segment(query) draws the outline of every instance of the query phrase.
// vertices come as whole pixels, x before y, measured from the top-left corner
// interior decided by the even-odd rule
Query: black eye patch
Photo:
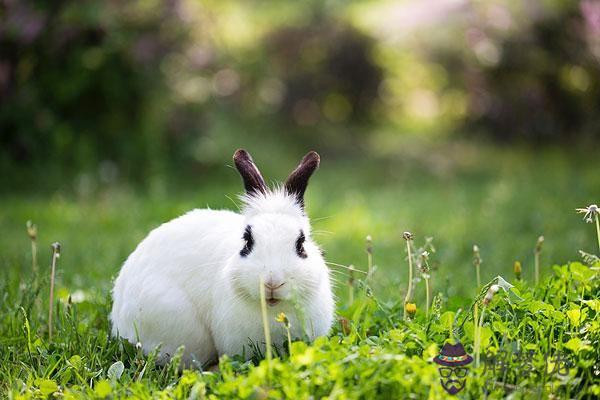
[[[245,244],[243,248],[240,252],[240,256],[245,257],[252,251],[254,244],[254,240],[252,234],[252,229],[250,225],[247,225],[244,232],[243,237],[244,242],[245,240]]]
[[[300,258],[307,258],[307,254],[304,248],[305,236],[303,232],[304,231],[300,231],[300,234],[296,241],[295,245],[295,249],[297,254]]]

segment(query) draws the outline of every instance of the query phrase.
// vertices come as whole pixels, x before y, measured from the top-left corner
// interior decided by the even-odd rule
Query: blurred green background
[[[447,294],[470,293],[475,284],[471,248],[476,243],[481,247],[485,281],[500,273],[511,278],[513,261],[522,261],[526,279],[532,276],[532,252],[538,235],[545,235],[543,267],[579,258],[576,249],[594,250],[593,227],[582,222],[573,209],[600,201],[599,153],[600,126],[600,1],[349,1],[93,1],[44,1],[4,0],[0,9],[0,254],[3,269],[28,274],[30,260],[24,222],[31,218],[39,227],[42,266],[49,257],[49,244],[58,239],[63,245],[60,282],[66,288],[107,291],[121,263],[150,229],[194,207],[235,208],[242,187],[230,159],[236,147],[248,148],[269,181],[282,181],[308,149],[318,150],[323,162],[309,189],[307,203],[317,238],[330,261],[365,268],[365,235],[374,239],[377,291],[391,295],[406,284],[405,248],[400,233],[412,230],[419,246],[427,236],[434,236],[433,288]],[[342,271],[335,274],[343,287],[346,278]]]

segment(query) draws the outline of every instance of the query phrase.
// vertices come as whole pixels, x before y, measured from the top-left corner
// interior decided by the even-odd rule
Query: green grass
[[[106,394],[162,397],[210,394],[220,397],[307,397],[309,393],[336,398],[404,396],[412,392],[418,397],[443,397],[435,366],[427,361],[450,335],[456,311],[462,307],[456,323],[469,316],[456,334],[471,351],[474,331],[468,310],[477,291],[472,260],[472,244],[479,244],[483,260],[481,271],[483,283],[500,274],[513,282],[513,261],[522,261],[524,280],[533,281],[533,249],[540,233],[546,237],[541,258],[542,286],[517,285],[524,302],[510,304],[503,294],[492,303],[485,319],[483,349],[511,346],[536,347],[536,374],[530,379],[509,378],[502,381],[518,386],[521,394],[529,395],[540,389],[571,396],[593,393],[591,360],[598,358],[597,271],[579,264],[553,269],[552,265],[579,259],[578,249],[597,253],[594,226],[583,223],[573,210],[600,199],[600,176],[594,161],[576,154],[546,151],[536,154],[510,148],[503,151],[442,146],[428,149],[408,149],[392,158],[371,160],[357,156],[352,162],[326,155],[309,188],[307,202],[316,237],[327,252],[327,260],[366,269],[365,236],[373,236],[376,269],[368,297],[358,286],[354,305],[348,306],[345,269],[336,269],[339,314],[351,322],[346,333],[338,325],[329,339],[322,339],[311,346],[295,342],[292,357],[273,361],[270,378],[264,362],[257,366],[237,360],[222,361],[220,373],[179,372],[176,364],[161,369],[132,347],[108,338],[111,281],[126,257],[151,228],[190,209],[204,206],[233,208],[240,185],[238,176],[226,166],[212,174],[160,184],[151,190],[134,190],[125,185],[97,185],[90,192],[81,185],[62,181],[60,190],[49,194],[35,194],[35,188],[3,196],[0,200],[1,267],[0,350],[0,394],[44,397],[58,386],[60,395],[80,397]],[[412,231],[418,247],[431,235],[437,250],[432,256],[432,295],[438,295],[439,306],[426,321],[423,313],[424,293],[422,281],[416,284],[417,320],[401,322],[407,275],[406,250],[401,232]],[[60,241],[64,250],[58,264],[55,340],[48,342],[46,329],[50,243]],[[545,376],[540,363],[545,351],[553,354],[560,349],[573,357],[576,365],[568,379]],[[32,279],[29,241],[24,226],[29,218],[38,225],[40,277]],[[467,395],[477,397],[483,383],[481,368],[468,380]],[[265,165],[264,172],[269,179],[281,179],[290,165]],[[119,381],[107,378],[109,367],[122,360],[125,369]],[[587,317],[577,325],[564,312],[577,309]],[[508,393],[496,387],[495,396]],[[78,302],[69,306],[69,295]],[[260,151],[255,156],[260,166]]]

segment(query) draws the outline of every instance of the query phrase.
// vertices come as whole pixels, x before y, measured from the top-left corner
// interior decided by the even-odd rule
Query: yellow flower
[[[522,269],[521,264],[519,261],[515,261],[514,264],[514,272],[517,280],[519,280],[521,279],[521,275]]]
[[[281,312],[281,314],[280,312],[276,318],[276,321],[283,324],[287,327],[289,327],[289,321],[285,313]]]
[[[405,309],[407,313],[411,316],[412,316],[416,313],[417,309],[417,307],[415,303],[406,303],[405,305]]]

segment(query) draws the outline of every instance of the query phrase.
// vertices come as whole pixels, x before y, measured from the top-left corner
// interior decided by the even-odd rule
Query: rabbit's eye
[[[240,256],[244,257],[248,255],[251,252],[254,245],[254,240],[252,234],[252,229],[250,225],[248,225],[245,229],[243,236],[243,239],[245,242],[243,249],[240,252]]]
[[[307,258],[307,254],[304,247],[305,237],[303,231],[300,231],[300,234],[296,241],[295,247],[297,255],[301,258]]]

